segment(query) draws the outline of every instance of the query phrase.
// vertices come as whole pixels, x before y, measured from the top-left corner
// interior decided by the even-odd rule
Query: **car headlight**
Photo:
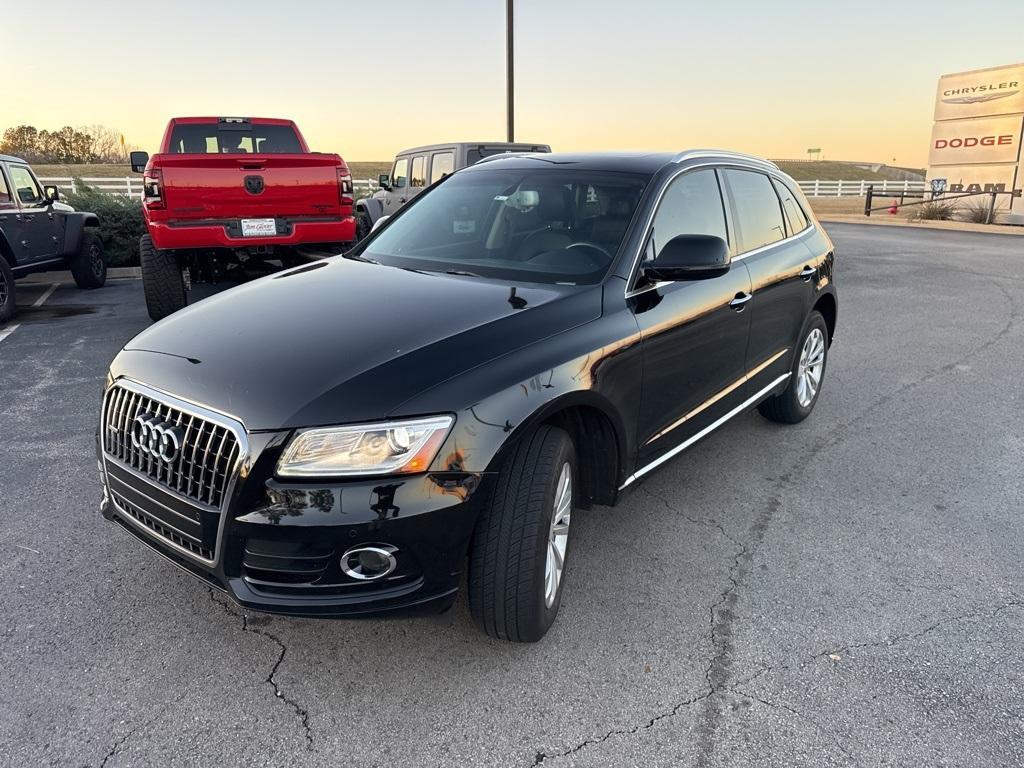
[[[444,415],[426,418],[393,421],[372,424],[309,429],[299,432],[289,443],[278,463],[276,474],[283,477],[335,476],[404,474],[424,472],[436,456],[454,421],[452,416]]]

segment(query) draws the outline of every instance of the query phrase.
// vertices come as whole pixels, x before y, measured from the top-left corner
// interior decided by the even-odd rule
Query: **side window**
[[[28,169],[23,166],[10,165],[9,169],[12,183],[17,198],[23,206],[32,206],[42,202],[42,194],[34,178]]]
[[[738,235],[741,244],[740,253],[756,249],[784,239],[786,235],[780,201],[768,176],[759,172],[728,169],[722,173],[736,213]]]
[[[454,154],[451,152],[443,152],[441,153],[436,153],[432,156],[430,174],[430,185],[436,182],[444,176],[453,172],[454,168]]]
[[[391,179],[392,188],[406,188],[408,181],[408,158],[400,158],[395,161]]]
[[[410,185],[412,187],[422,187],[426,186],[426,157],[421,155],[413,158]]]
[[[679,234],[697,234],[714,235],[728,241],[727,229],[721,192],[715,170],[702,170],[685,174],[671,183],[661,200],[653,222],[653,249],[648,251],[648,256],[655,257],[668,241]]]
[[[8,186],[2,170],[0,170],[0,209],[11,208],[16,207]]]
[[[801,232],[807,228],[809,223],[805,213],[793,193],[787,185],[776,179],[771,179],[782,203],[786,218],[789,232],[791,235]]]

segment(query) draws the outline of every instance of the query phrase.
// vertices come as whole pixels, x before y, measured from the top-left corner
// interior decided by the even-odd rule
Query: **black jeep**
[[[25,161],[12,156],[0,155],[0,323],[10,318],[15,314],[15,279],[34,273],[67,267],[80,288],[96,288],[104,285],[107,271],[102,242],[95,229],[100,223],[95,213],[79,212],[61,202],[58,189],[53,186],[41,187],[34,173]]]

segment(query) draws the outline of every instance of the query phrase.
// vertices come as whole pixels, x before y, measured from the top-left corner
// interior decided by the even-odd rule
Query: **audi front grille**
[[[227,503],[245,445],[244,428],[233,419],[134,382],[121,380],[110,388],[105,396],[102,420],[102,442],[108,484],[114,503],[121,513],[178,550],[209,562],[215,559],[222,509]]]

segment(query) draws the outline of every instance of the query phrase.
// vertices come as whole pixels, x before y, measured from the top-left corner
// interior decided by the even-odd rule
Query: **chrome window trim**
[[[678,454],[708,434],[724,424],[742,412],[781,383],[790,377],[791,372],[787,372],[777,378],[765,387],[729,412],[661,456],[633,473],[619,486],[619,491],[623,490],[633,482]]]
[[[239,450],[224,490],[220,506],[216,508],[220,515],[215,543],[213,560],[208,560],[156,534],[123,510],[111,499],[119,513],[119,519],[131,525],[146,536],[205,566],[215,567],[222,561],[223,555],[222,545],[225,525],[231,500],[243,467],[249,460],[250,448],[245,427],[238,419],[195,402],[171,394],[165,391],[126,377],[121,377],[112,382],[104,391],[101,418],[101,455],[103,459],[103,485],[109,492],[109,482],[107,476],[107,464],[110,457],[107,448],[107,411],[109,404],[108,393],[117,386],[159,401],[182,412],[208,421],[231,431],[238,442]],[[119,461],[115,464],[120,469],[130,471],[153,487],[180,498],[200,511],[209,511],[211,506],[198,504],[195,500],[184,496],[136,471],[131,467]]]
[[[640,246],[634,256],[632,265],[627,278],[624,298],[628,299],[632,297],[671,283],[673,281],[661,281],[639,289],[629,287],[634,285],[643,253],[648,240],[647,235],[666,191],[677,178],[687,173],[705,168],[746,170],[766,175],[778,177],[778,168],[773,166],[775,173],[761,169],[746,168],[732,164],[726,161],[711,162],[688,166],[677,171],[663,185],[643,228],[644,234]],[[805,236],[814,229],[813,220],[808,216],[808,227],[799,232],[769,244],[738,254],[730,259],[730,263],[737,262]],[[735,157],[747,158],[743,154]]]

